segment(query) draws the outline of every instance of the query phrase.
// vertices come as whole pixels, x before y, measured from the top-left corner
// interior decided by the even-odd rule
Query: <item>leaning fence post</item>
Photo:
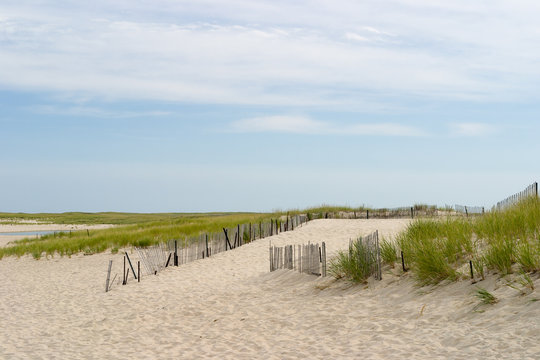
[[[140,261],[137,262],[138,270],[138,274],[137,279],[139,283],[140,281]]]
[[[135,278],[136,280],[137,278],[137,276],[136,275],[133,267],[127,252],[125,252],[125,256],[126,256],[131,269],[133,274]],[[129,273],[129,270],[128,271]]]
[[[232,249],[232,247],[229,240],[227,231],[224,227],[223,229],[225,236],[226,241],[225,245],[225,249],[227,252],[228,248],[227,250],[227,244],[229,248]]]
[[[403,251],[401,251],[401,252],[402,268],[404,272],[407,272],[407,269],[405,268],[404,257]]]
[[[110,274],[111,274],[112,264],[113,261],[111,260],[110,259],[109,263],[106,282],[106,287],[105,291],[108,292],[109,290]]]
[[[469,262],[470,267],[471,279],[474,280],[473,266],[472,261],[471,259]]]

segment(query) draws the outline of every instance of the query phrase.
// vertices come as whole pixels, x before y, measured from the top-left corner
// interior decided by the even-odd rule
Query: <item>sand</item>
[[[15,224],[4,224],[0,223],[0,233],[13,233],[13,235],[0,235],[0,247],[12,245],[14,241],[30,237],[31,238],[37,236],[17,235],[17,233],[24,232],[51,231],[60,231],[92,230],[109,228],[115,225],[101,224],[90,225],[58,224],[47,224],[39,223],[36,221],[27,221],[23,222],[19,222]]]
[[[251,243],[234,250],[145,277],[137,284],[132,277],[126,286],[115,284],[108,294],[104,290],[108,260],[113,259],[113,273],[121,273],[122,255],[104,254],[35,260],[28,257],[0,259],[0,292],[0,359],[7,359],[185,359],[204,358],[227,359],[465,359],[540,359],[540,303],[538,290],[523,295],[493,277],[474,285],[467,281],[431,288],[417,288],[409,275],[397,276],[384,269],[383,280],[355,286],[329,278],[319,278],[286,270],[268,273],[268,242],[278,245],[325,241],[330,254],[347,246],[349,238],[378,229],[382,236],[391,237],[406,226],[408,220],[316,220],[296,230]],[[478,284],[499,298],[498,304],[478,307],[479,301],[473,295]],[[536,278],[536,290],[540,285]]]

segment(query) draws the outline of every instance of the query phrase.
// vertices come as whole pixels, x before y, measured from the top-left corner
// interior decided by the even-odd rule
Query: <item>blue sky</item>
[[[394,207],[417,203],[490,206],[539,179],[540,85],[540,4],[533,1],[361,1],[138,1],[1,1],[0,6],[0,211],[42,212],[83,211],[183,212],[192,211],[264,211],[330,204]]]

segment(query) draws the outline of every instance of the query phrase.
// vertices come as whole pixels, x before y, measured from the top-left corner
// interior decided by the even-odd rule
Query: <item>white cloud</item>
[[[355,33],[349,32],[347,32],[345,36],[346,38],[350,40],[361,41],[370,41],[369,39],[365,37]]]
[[[540,50],[536,45],[540,39],[535,12],[540,6],[531,1],[520,5],[501,3],[485,5],[466,1],[425,3],[411,0],[397,0],[385,5],[345,0],[330,2],[321,0],[310,2],[257,1],[233,0],[225,4],[218,0],[190,1],[156,1],[151,4],[141,1],[98,1],[95,6],[78,3],[58,5],[48,0],[29,6],[16,3],[0,5],[0,88],[53,91],[110,98],[157,99],[186,102],[295,105],[341,105],[354,107],[359,103],[381,103],[391,96],[397,98],[402,96],[443,100],[509,100],[523,98],[537,98],[536,84],[540,78],[540,69],[537,65]],[[382,16],[372,16],[375,10]]]
[[[451,135],[456,136],[472,137],[489,135],[496,131],[496,127],[492,125],[484,123],[455,123],[451,125]]]
[[[423,130],[412,127],[393,123],[347,123],[327,122],[314,120],[308,117],[296,116],[267,116],[240,120],[236,121],[231,124],[231,130],[237,132],[253,132],[257,133],[266,132],[320,135],[351,135],[374,136],[423,136],[427,135]]]
[[[41,105],[39,106],[35,106],[31,108],[34,112],[41,114],[48,114],[68,116],[83,117],[113,118],[127,118],[150,117],[156,117],[170,115],[170,112],[155,110],[157,111],[134,111],[112,110],[107,110],[95,107],[81,106],[62,107],[47,105]]]

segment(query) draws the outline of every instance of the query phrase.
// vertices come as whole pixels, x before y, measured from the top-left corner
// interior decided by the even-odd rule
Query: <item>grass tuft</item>
[[[362,237],[353,242],[348,251],[339,251],[336,257],[331,260],[329,266],[329,273],[338,279],[341,278],[345,278],[353,282],[358,283],[365,282],[371,274],[371,271],[376,261],[376,259],[374,255],[362,241]]]
[[[477,287],[476,297],[478,297],[481,301],[481,303],[488,305],[497,303],[498,299],[492,294],[485,289],[480,287]]]

